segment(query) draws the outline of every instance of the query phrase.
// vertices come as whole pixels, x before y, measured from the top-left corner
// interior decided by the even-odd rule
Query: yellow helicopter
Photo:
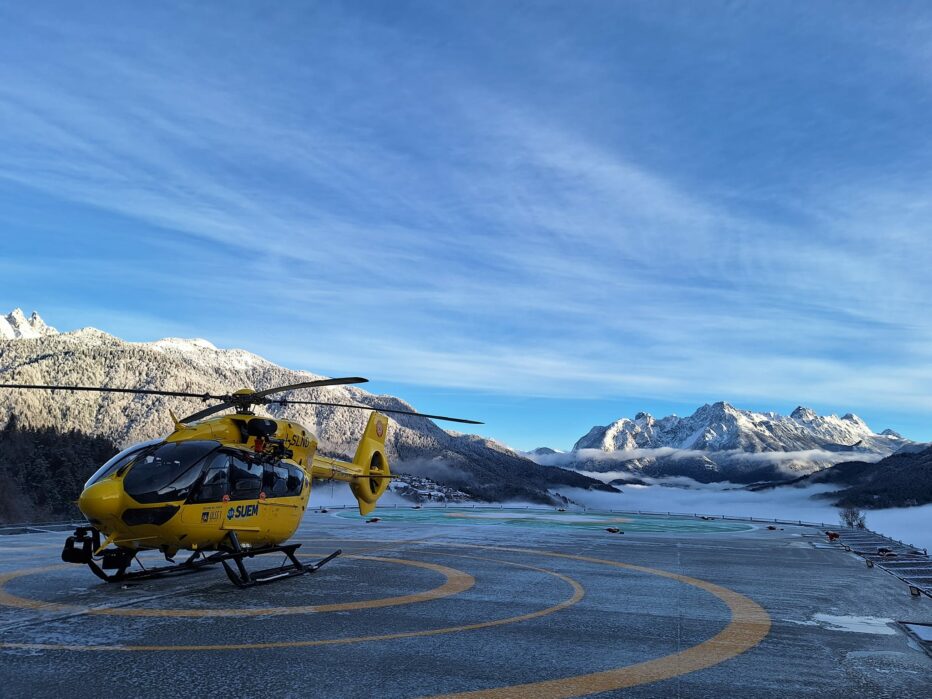
[[[242,389],[226,396],[145,389],[75,386],[0,384],[0,388],[86,391],[181,397],[221,401],[180,420],[171,412],[174,429],[167,437],[134,445],[115,455],[95,472],[85,485],[77,504],[90,525],[79,527],[66,541],[62,555],[63,561],[87,565],[99,578],[111,582],[190,572],[221,562],[230,580],[241,588],[313,572],[340,554],[339,550],[312,564],[301,563],[295,554],[301,543],[286,544],[299,526],[307,506],[314,478],[348,481],[362,516],[370,513],[392,477],[385,451],[389,412],[476,425],[481,422],[409,411],[321,401],[269,398],[276,394],[299,389],[363,383],[368,379],[347,377],[311,381],[257,391]],[[296,422],[255,416],[253,405],[311,404],[373,411],[351,463],[317,455],[318,440],[312,432]],[[249,573],[243,559],[269,553],[284,553],[285,561],[279,566]],[[171,565],[144,569],[136,556],[143,550],[159,550]],[[181,550],[192,552],[183,562],[175,564],[174,557]],[[232,407],[235,413],[210,417]],[[142,569],[128,571],[135,559]]]

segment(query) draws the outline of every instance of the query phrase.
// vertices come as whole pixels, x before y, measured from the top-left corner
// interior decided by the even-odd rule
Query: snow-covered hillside
[[[322,378],[314,374],[284,368],[244,350],[219,349],[206,340],[170,338],[148,343],[130,343],[91,327],[61,334],[49,327],[35,314],[28,320],[17,309],[0,326],[0,382],[146,388],[220,394],[246,387],[259,389]],[[443,475],[436,480],[486,499],[530,498],[542,501],[547,499],[546,489],[566,485],[603,487],[601,483],[572,472],[543,468],[500,443],[481,437],[448,432],[426,419],[401,416],[392,420],[386,447],[397,470],[407,462],[434,464]],[[22,425],[80,431],[105,436],[122,445],[153,438],[171,431],[170,409],[181,417],[205,406],[198,399],[35,390],[0,390],[0,428],[14,414]],[[268,413],[304,424],[318,436],[322,452],[352,456],[369,414],[365,411],[321,406],[269,406]],[[357,388],[340,386],[302,391],[292,397],[409,410],[413,407],[393,396],[375,395]]]

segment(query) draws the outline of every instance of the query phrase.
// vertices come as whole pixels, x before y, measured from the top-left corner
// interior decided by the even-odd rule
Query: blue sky
[[[336,375],[368,375],[375,391],[395,393],[422,409],[486,419],[483,433],[524,449],[543,444],[566,448],[591,427],[640,410],[683,413],[722,398],[743,408],[788,411],[800,403],[824,412],[857,412],[878,430],[890,426],[916,439],[932,439],[932,137],[932,9],[924,3],[498,2],[372,2],[0,4],[0,308],[34,309],[63,330],[90,324],[131,340],[200,335],[220,346],[247,348],[287,366]]]

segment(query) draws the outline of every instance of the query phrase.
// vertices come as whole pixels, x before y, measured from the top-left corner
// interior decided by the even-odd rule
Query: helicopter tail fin
[[[374,509],[377,501],[387,488],[390,476],[390,469],[385,450],[385,443],[388,427],[388,417],[374,410],[370,416],[367,426],[355,454],[353,462],[362,472],[361,477],[355,478],[351,484],[351,489],[358,502],[360,514],[367,515]]]

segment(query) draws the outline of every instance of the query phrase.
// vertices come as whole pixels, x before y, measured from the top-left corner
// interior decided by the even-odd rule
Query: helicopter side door
[[[236,530],[242,542],[256,543],[285,540],[294,532],[300,522],[303,511],[299,501],[304,485],[303,472],[298,467],[282,462],[269,462],[239,450],[222,449],[209,456],[201,480],[188,499],[183,521],[188,526],[204,533],[209,532],[216,536],[218,530]]]
[[[301,519],[303,512],[300,506],[294,500],[294,494],[288,464],[276,461],[264,463],[262,493],[260,501],[260,506],[267,518],[270,535],[277,539],[283,539],[288,537],[293,533]]]
[[[192,492],[184,509],[183,522],[188,526],[197,527],[199,531],[215,532],[221,526],[226,510],[225,506],[229,500],[229,482],[230,454],[221,450],[209,456],[199,483]]]
[[[265,518],[260,511],[260,496],[262,484],[263,468],[262,464],[244,452],[235,451],[230,454],[229,485],[229,499],[223,518],[222,528],[255,535],[264,534],[267,528]],[[255,543],[252,536],[248,536],[243,540]]]
[[[201,482],[188,500],[190,514],[185,519],[186,524],[205,526],[214,532],[220,529],[241,532],[245,535],[244,541],[250,541],[257,535],[264,534],[267,527],[259,507],[263,473],[263,465],[243,451],[221,449],[212,455],[204,470]]]

